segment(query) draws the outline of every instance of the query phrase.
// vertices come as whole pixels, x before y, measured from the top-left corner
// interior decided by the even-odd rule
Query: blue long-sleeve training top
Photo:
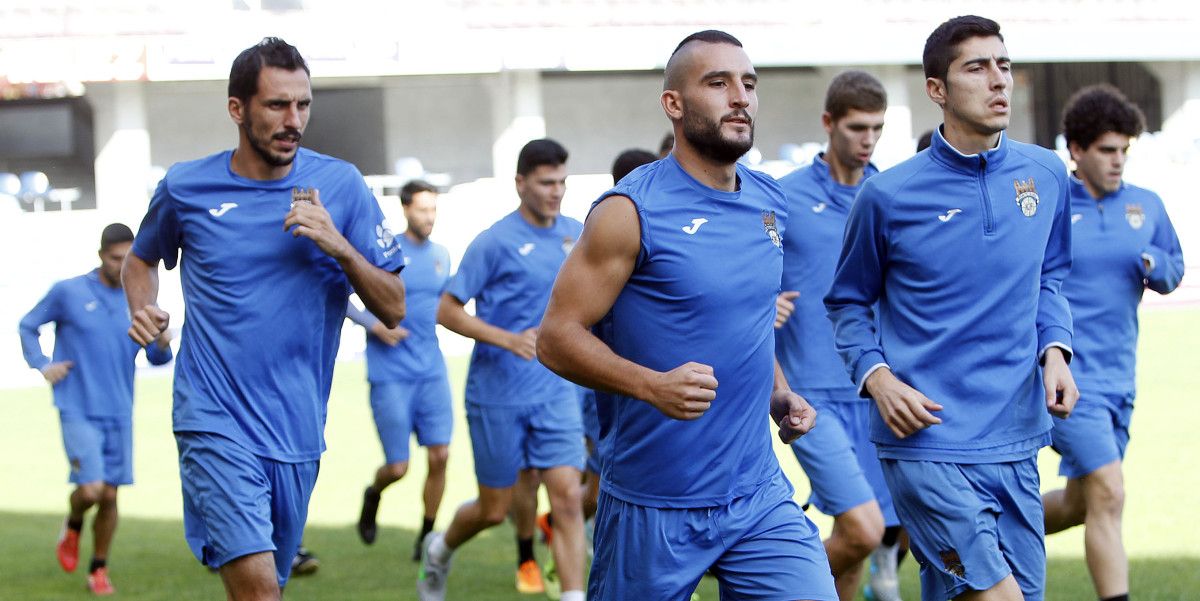
[[[1184,260],[1179,240],[1160,198],[1151,191],[1127,184],[1099,199],[1094,199],[1079,179],[1071,178],[1073,262],[1071,273],[1063,283],[1063,293],[1069,301],[1075,326],[1074,355],[1071,368],[1077,384],[1083,390],[1102,393],[1131,394],[1135,392],[1136,347],[1139,327],[1137,309],[1146,288],[1166,295],[1177,287],[1184,273]]]
[[[134,360],[140,347],[127,334],[131,322],[123,288],[107,286],[100,281],[98,269],[86,274],[58,282],[50,290],[20,322],[19,330],[24,358],[30,367],[39,370],[52,362],[72,361],[74,365],[65,377],[53,387],[54,405],[62,411],[94,417],[120,417],[132,415]],[[56,324],[53,359],[44,355],[39,342],[39,327],[52,322]],[[172,351],[153,342],[145,347],[147,358],[152,364],[161,365],[171,361]]]
[[[1071,267],[1070,207],[1065,167],[1059,158],[1047,149],[1008,140],[1002,133],[996,148],[973,156],[960,154],[937,132],[929,149],[867,181],[852,207],[835,278],[825,303],[834,326],[837,346],[860,392],[866,375],[884,363],[896,376],[945,408],[937,414],[944,422],[898,440],[874,411],[870,433],[883,458],[974,463],[1011,461],[1025,458],[1049,442],[1050,418],[1045,407],[1039,359],[1050,345],[1069,350],[1073,340],[1070,310],[1060,288]],[[878,300],[878,332],[872,307]]]

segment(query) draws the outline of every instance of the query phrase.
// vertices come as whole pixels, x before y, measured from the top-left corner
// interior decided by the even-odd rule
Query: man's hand
[[[319,191],[313,188],[307,195],[311,202],[301,200],[293,202],[291,209],[286,216],[283,226],[284,231],[290,231],[294,237],[303,236],[310,239],[328,256],[339,260],[349,253],[350,245],[334,224],[331,217],[319,199]]]
[[[146,305],[131,315],[131,326],[127,334],[140,346],[145,347],[166,331],[169,321],[169,314],[154,305]]]
[[[1046,350],[1044,357],[1043,380],[1048,411],[1053,415],[1063,418],[1068,417],[1080,396],[1062,349],[1054,346]]]
[[[647,401],[666,416],[674,419],[687,420],[698,419],[707,411],[715,397],[718,384],[711,366],[693,362],[688,362],[668,372],[660,373],[652,384],[650,397]]]
[[[942,406],[932,401],[915,389],[901,381],[887,368],[879,368],[867,378],[865,389],[874,400],[886,424],[897,438],[904,438],[932,425],[941,424],[942,420],[929,412],[943,410]]]
[[[377,322],[369,328],[369,332],[378,339],[389,346],[394,347],[409,336],[410,332],[405,328],[398,326],[394,328],[387,328],[382,322]]]
[[[46,365],[40,370],[46,381],[52,385],[56,384],[65,378],[74,365],[73,361],[64,361],[60,362],[53,362]]]
[[[788,389],[776,389],[771,396],[770,411],[772,419],[779,427],[778,436],[783,443],[789,444],[810,431],[815,424],[817,412],[802,396]]]
[[[528,360],[533,359],[536,355],[537,328],[530,328],[518,333],[510,333],[507,342],[504,347],[505,348],[523,359]]]
[[[160,349],[164,350],[168,348],[172,339],[170,332],[164,328],[162,332],[155,338],[155,343]]]
[[[795,307],[792,301],[800,296],[800,291],[782,291],[776,299],[776,315],[774,327],[778,329],[784,325],[794,311]]]

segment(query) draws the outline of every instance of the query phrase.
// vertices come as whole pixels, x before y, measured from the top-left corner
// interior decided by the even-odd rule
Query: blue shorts
[[[453,426],[451,392],[447,378],[433,378],[424,380],[407,382],[384,382],[371,384],[370,401],[374,419],[385,456],[387,464],[408,461],[410,436],[415,432],[419,446],[449,445]]]
[[[520,470],[567,466],[583,470],[583,436],[579,406],[572,398],[538,404],[513,406],[501,405],[483,405],[467,401],[466,412],[472,445],[476,476],[480,485],[495,488],[507,488],[514,485]]]
[[[878,501],[886,526],[896,526],[900,523],[884,478],[875,446],[869,439],[869,415],[874,410],[870,400],[857,400],[849,402],[832,402],[810,401],[818,412],[817,424],[812,430],[791,445],[792,450],[809,479],[812,491],[809,502],[826,515],[837,516],[872,499]]]
[[[586,470],[595,474],[601,474],[601,469],[598,448],[600,429],[596,406],[595,390],[580,387],[580,406],[584,431],[584,435],[587,440],[588,446],[586,462]]]
[[[258,456],[223,436],[204,432],[176,432],[183,494],[185,537],[194,555],[205,565],[216,568],[240,557],[266,551],[273,552],[278,583],[282,588],[288,580],[293,559],[301,541],[310,497],[317,478],[319,462],[284,463]]]
[[[1071,479],[1081,478],[1110,463],[1123,459],[1130,436],[1129,431],[1134,404],[1132,395],[1095,393],[1083,391],[1080,398],[1070,416],[1065,419],[1055,418],[1052,433],[1053,447],[1061,456],[1059,474]]]
[[[753,494],[738,498],[726,506],[688,509],[654,508],[626,502],[601,491],[595,520],[594,555],[588,586],[589,601],[622,601],[626,600],[687,601],[706,571],[712,568],[719,581],[721,600],[749,599],[791,601],[798,599],[829,601],[838,600],[825,551],[816,528],[792,499],[793,489],[780,472]]]
[[[113,486],[133,484],[132,431],[132,420],[131,416],[119,417],[92,417],[60,411],[61,429],[64,449],[70,465],[69,482],[76,484],[86,484],[100,481]]]
[[[882,459],[883,471],[894,497],[897,511],[910,537],[912,553],[920,564],[922,599],[926,601],[945,601],[968,591],[988,590],[1011,573],[1020,587],[1026,601],[1039,601],[1044,597],[1046,561],[1042,502],[1039,491],[1039,476],[1035,456],[1024,460],[1004,463],[965,464]]]

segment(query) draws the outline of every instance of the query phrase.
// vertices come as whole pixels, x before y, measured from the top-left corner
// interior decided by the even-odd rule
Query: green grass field
[[[1132,593],[1139,601],[1200,599],[1200,528],[1195,520],[1200,484],[1194,464],[1200,454],[1200,442],[1195,436],[1200,385],[1194,341],[1200,340],[1200,309],[1154,311],[1143,315],[1139,398],[1126,470],[1127,494],[1125,538],[1132,565]],[[382,457],[369,412],[362,364],[339,363],[330,402],[326,453],[312,502],[306,544],[320,556],[323,565],[316,576],[293,579],[286,596],[294,600],[413,600],[416,566],[408,559],[420,514],[419,489],[424,472],[420,450],[409,476],[386,491],[380,513],[382,530],[375,546],[362,546],[354,531],[362,491]],[[0,600],[68,600],[86,596],[83,573],[63,574],[54,559],[53,544],[65,512],[68,487],[57,419],[45,388],[0,392],[6,414],[15,417],[4,426],[0,447]],[[183,541],[176,453],[170,429],[170,379],[148,378],[138,381],[136,422],[136,485],[121,490],[122,521],[109,563],[121,599],[157,600],[222,599],[220,580],[195,562]],[[505,525],[483,534],[457,553],[448,598],[458,600],[536,599],[513,592],[515,552],[512,529]],[[1049,537],[1048,600],[1087,601],[1095,599],[1082,556],[1082,529]],[[448,489],[438,523],[443,528],[456,505],[476,496],[471,456],[459,402]],[[807,495],[807,483],[787,448],[777,443],[777,453],[801,500]],[[1042,458],[1043,488],[1060,487],[1056,456],[1048,452]],[[914,561],[902,565],[904,599],[919,599]],[[464,361],[450,361],[456,390],[461,395]],[[706,578],[699,591],[706,601],[718,599],[715,583]],[[90,555],[90,533],[84,536],[83,566]],[[826,530],[830,520],[814,513],[811,517]],[[542,546],[539,559],[549,554]]]

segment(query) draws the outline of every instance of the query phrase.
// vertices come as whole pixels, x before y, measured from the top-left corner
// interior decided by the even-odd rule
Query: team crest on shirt
[[[1037,192],[1033,178],[1031,177],[1025,181],[1019,180],[1014,180],[1013,184],[1016,192],[1016,202],[1022,213],[1027,217],[1032,217],[1036,214],[1040,199]]]
[[[572,238],[568,236],[564,236],[562,242],[561,246],[564,254],[569,254],[573,248],[576,241]]]
[[[762,211],[762,222],[766,233],[774,245],[778,248],[782,248],[782,242],[777,227],[777,220],[775,211]]]
[[[376,226],[375,231],[377,238],[377,243],[380,248],[385,249],[384,254],[385,258],[389,257],[400,249],[399,245],[393,246],[394,239],[394,235],[391,230],[387,219],[383,219],[381,223]]]
[[[1129,203],[1125,205],[1125,217],[1130,227],[1135,230],[1139,230],[1144,226],[1145,220],[1145,213],[1141,203]]]

